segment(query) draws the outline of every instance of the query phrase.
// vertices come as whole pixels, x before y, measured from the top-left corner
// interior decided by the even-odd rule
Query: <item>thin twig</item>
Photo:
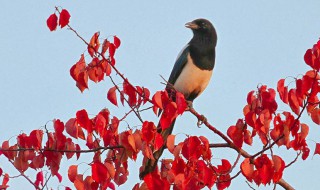
[[[143,122],[143,120],[139,114],[136,110],[135,111],[133,106],[130,106],[129,102],[124,96],[121,92],[119,88],[116,84],[112,77],[110,75],[109,77],[111,81],[115,86],[117,90],[120,94],[122,96],[123,96],[124,99],[131,109],[135,114],[141,122],[142,124]]]
[[[21,171],[17,169],[19,171],[20,175],[24,177],[27,181],[35,187],[35,189],[38,189],[38,187],[35,183],[31,181],[32,180]],[[14,163],[12,162],[14,161],[8,160],[11,164],[15,167]]]
[[[255,188],[254,188],[250,185],[248,181],[246,181],[247,185],[253,190],[255,190]]]
[[[44,189],[47,185],[48,182],[52,175],[50,174],[48,178],[46,178],[46,180],[44,184],[43,183],[43,188],[41,189]],[[47,188],[48,190],[48,187]]]
[[[285,166],[285,168],[290,167],[290,165],[291,165],[296,162],[301,153],[301,150],[298,154],[297,152],[297,157],[296,155],[295,159]]]

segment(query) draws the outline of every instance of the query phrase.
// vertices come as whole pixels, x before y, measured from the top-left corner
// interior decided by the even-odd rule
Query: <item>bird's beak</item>
[[[192,29],[197,29],[200,27],[198,25],[193,22],[189,22],[185,24],[185,27]]]

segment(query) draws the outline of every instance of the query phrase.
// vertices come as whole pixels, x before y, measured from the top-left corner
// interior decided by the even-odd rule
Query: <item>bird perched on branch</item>
[[[193,37],[187,45],[182,50],[178,56],[170,75],[166,89],[168,91],[173,88],[178,91],[184,94],[186,100],[192,103],[194,99],[200,95],[204,91],[208,84],[212,75],[215,62],[215,49],[217,42],[217,35],[215,29],[211,23],[211,22],[205,19],[197,19],[193,21],[186,23],[185,26],[193,31]],[[157,163],[165,148],[164,146],[153,153],[154,160],[148,159],[145,164],[140,173],[140,179],[142,179],[149,173],[155,170]],[[159,123],[158,127],[158,131],[162,136],[166,143],[167,138],[172,132],[174,126],[175,120],[171,123],[171,126],[163,131]]]

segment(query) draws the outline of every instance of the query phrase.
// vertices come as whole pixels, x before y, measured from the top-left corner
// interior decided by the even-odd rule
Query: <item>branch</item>
[[[35,187],[35,189],[39,189],[39,187],[33,182],[32,182],[30,178],[24,174],[24,173],[17,169],[20,173],[20,175],[24,177],[27,181]],[[13,161],[9,160],[9,161],[15,168]]]
[[[0,151],[5,152],[12,152],[27,151],[29,150],[34,151],[38,151],[42,152],[46,151],[55,152],[61,152],[65,153],[69,152],[76,153],[88,153],[95,152],[101,150],[110,150],[120,148],[124,148],[123,146],[119,145],[117,146],[103,147],[93,148],[95,149],[81,150],[66,150],[48,149],[43,149],[27,148],[9,149],[4,149],[0,148]]]
[[[218,148],[225,147],[229,147],[235,150],[244,157],[247,158],[255,158],[244,150],[239,148],[225,135],[214,127],[206,120],[204,120],[203,123],[206,126],[212,131],[216,134],[220,136],[222,139],[226,141],[226,143],[210,144],[210,148],[216,147]],[[294,190],[294,188],[283,179],[280,179],[277,183],[285,189],[288,190]],[[203,115],[199,114],[194,108],[190,108],[189,110],[192,114],[196,116],[198,120],[199,120],[203,119]],[[264,148],[267,149],[263,151],[266,151],[268,148]],[[269,147],[270,148],[271,147],[272,143]],[[251,187],[249,184],[248,185]]]
[[[143,122],[143,121],[141,117],[137,111],[135,111],[133,106],[130,106],[129,102],[124,96],[121,92],[119,88],[114,81],[110,75],[109,77],[111,81],[115,86],[117,90],[120,94],[122,96],[123,96],[124,99],[131,109],[131,112],[132,110],[141,122],[142,124]],[[110,65],[112,65],[111,63]]]
[[[296,162],[301,153],[301,150],[298,154],[297,152],[297,157],[296,155],[295,159],[285,166],[285,168],[289,167],[294,163]]]

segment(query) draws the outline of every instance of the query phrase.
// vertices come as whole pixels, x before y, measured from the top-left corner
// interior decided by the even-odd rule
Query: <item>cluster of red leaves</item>
[[[101,47],[99,39],[100,33],[96,32],[91,38],[90,42],[87,45],[87,50],[92,59],[90,63],[86,65],[85,59],[82,53],[80,60],[73,65],[70,70],[70,74],[75,81],[77,86],[81,92],[88,88],[88,79],[92,80],[92,81],[97,83],[104,79],[104,76],[109,76],[111,73],[111,67],[115,65],[115,61],[114,56],[116,51],[119,47],[121,43],[120,39],[116,36],[113,36],[113,43],[106,39],[105,38]],[[58,16],[54,12],[47,20],[47,25],[50,31],[54,31],[58,25],[62,28],[69,24],[70,15],[68,11],[64,9],[60,12],[58,8],[55,9],[59,14],[59,23],[58,20]],[[108,50],[109,56],[107,59],[104,55]],[[72,28],[69,26],[70,30]]]
[[[208,139],[202,136],[198,137],[194,136],[189,137],[175,146],[174,143],[175,139],[175,135],[170,135],[167,140],[167,144],[168,150],[174,155],[174,159],[166,159],[162,160],[160,172],[155,171],[146,175],[144,179],[144,183],[140,186],[137,183],[133,189],[138,190],[142,190],[147,189],[152,190],[161,189],[165,190],[170,189],[170,184],[172,184],[175,189],[201,189],[205,187],[212,188],[215,183],[216,183],[218,189],[221,190],[229,187],[231,183],[230,176],[231,165],[228,160],[223,159],[221,165],[216,166],[212,166],[210,162],[212,156]],[[153,131],[156,128],[152,127]]]
[[[88,88],[88,79],[96,83],[102,81],[104,78],[104,76],[110,76],[111,72],[111,69],[115,64],[114,54],[116,49],[120,46],[120,39],[116,36],[113,37],[113,43],[105,39],[103,44],[101,48],[100,47],[99,36],[99,32],[96,32],[92,37],[89,44],[87,49],[92,59],[90,63],[86,65],[85,59],[82,53],[80,60],[73,65],[70,70],[70,74],[75,81],[77,86],[81,92]],[[109,50],[109,59],[105,58],[104,54]],[[99,47],[102,50],[99,53]]]
[[[270,160],[266,154],[262,154],[261,156],[256,158],[257,159],[251,160],[250,158],[246,158],[241,164],[241,171],[248,181],[252,182],[253,180],[257,185],[264,184],[262,185],[270,184],[270,183],[272,179],[273,183],[277,183],[282,177],[283,171],[285,167],[285,164],[283,160],[279,156],[275,155],[272,156],[272,160],[271,158]]]
[[[137,107],[141,106],[141,105],[146,103],[149,101],[150,93],[149,89],[148,89],[144,87],[137,86],[133,86],[126,78],[123,83],[122,90],[120,90],[119,86],[115,86],[110,88],[108,91],[107,95],[107,99],[113,104],[117,106],[118,106],[117,95],[117,91],[119,92],[120,96],[120,100],[123,106],[125,103],[125,101],[127,97],[127,102],[130,107],[136,106]]]
[[[152,98],[153,108],[154,113],[158,115],[158,111],[160,108],[163,112],[160,119],[160,124],[163,130],[167,129],[173,121],[177,116],[183,114],[184,112],[187,108],[188,107],[184,96],[182,93],[176,91],[175,90],[174,95],[169,95],[167,91],[165,89],[164,91],[160,91],[156,92]]]
[[[313,69],[319,72],[320,66],[320,40],[315,44],[314,44],[312,49],[308,49],[305,54],[304,57],[304,59],[307,65],[308,65]]]
[[[54,120],[54,131],[33,130],[29,135],[23,133],[18,136],[15,144],[10,146],[8,140],[2,143],[0,154],[8,158],[15,168],[22,173],[29,169],[39,170],[34,183],[36,187],[44,187],[45,181],[42,170],[46,166],[61,183],[62,177],[59,173],[61,160],[65,156],[68,160],[75,156],[77,160],[84,151],[95,153],[88,164],[91,170],[91,175],[85,176],[78,172],[78,165],[71,165],[68,170],[68,177],[77,189],[116,189],[114,184],[121,185],[127,181],[128,173],[128,159],[136,160],[137,156],[140,151],[146,158],[153,159],[153,152],[162,147],[164,143],[174,158],[162,160],[161,168],[145,176],[144,183],[135,185],[134,189],[170,189],[171,185],[176,189],[201,189],[205,187],[210,188],[215,184],[219,190],[229,187],[231,183],[230,173],[233,167],[228,160],[223,159],[221,165],[214,166],[210,163],[212,155],[208,139],[202,136],[190,136],[175,146],[175,135],[169,135],[168,139],[163,139],[153,122],[144,121],[141,130],[125,130],[119,133],[120,120],[116,116],[111,117],[108,109],[104,109],[91,119],[85,109],[78,111],[75,118],[69,119],[65,124],[59,120]],[[257,91],[248,92],[247,105],[243,108],[244,119],[239,119],[235,125],[229,127],[227,134],[239,149],[245,144],[252,145],[253,137],[258,136],[265,147],[273,143],[302,153],[302,159],[306,159],[310,151],[306,142],[306,138],[309,132],[309,126],[299,121],[302,112],[306,109],[314,123],[320,125],[320,112],[318,94],[320,90],[319,77],[320,61],[320,40],[312,48],[307,50],[304,57],[305,63],[313,68],[300,78],[295,80],[295,87],[290,89],[285,84],[285,79],[280,79],[277,86],[277,90],[282,101],[289,106],[296,117],[289,112],[277,113],[276,91],[266,86],[260,86]],[[87,46],[87,51],[91,58],[91,62],[87,65],[83,54],[78,62],[71,67],[70,74],[77,84],[78,88],[82,91],[88,88],[88,79],[98,83],[111,73],[111,67],[124,79],[122,90],[117,85],[109,89],[107,97],[110,102],[117,106],[117,90],[120,94],[120,101],[124,106],[125,102],[132,108],[136,108],[148,101],[152,103],[154,113],[158,114],[159,108],[163,112],[160,119],[160,124],[163,130],[167,129],[177,116],[185,111],[187,107],[183,94],[174,91],[174,97],[166,91],[159,91],[155,93],[150,101],[150,92],[146,87],[134,86],[115,69],[115,63],[114,54],[122,42],[114,35],[112,43],[106,38],[100,46],[99,32],[95,32]],[[242,173],[250,182],[254,182],[258,185],[263,184],[277,183],[281,178],[285,167],[285,163],[280,156],[272,155],[271,159],[265,154],[258,154],[250,158],[246,158],[241,164],[240,168]],[[56,29],[58,25],[62,28],[69,24],[70,14],[63,8],[61,12],[56,8],[60,18],[54,12],[47,20],[47,25],[51,32]],[[4,173],[0,167],[0,174],[3,178],[1,189],[8,188],[9,175]],[[79,141],[84,140],[88,149],[83,151],[78,144],[74,143],[75,139]],[[320,143],[316,143],[314,154],[320,154]],[[108,50],[108,58],[104,57]],[[107,154],[101,154],[108,149]],[[72,189],[66,186],[67,190]]]
[[[47,25],[50,30],[51,31],[57,30],[56,29],[58,25],[62,28],[69,24],[70,17],[71,17],[69,13],[66,9],[62,9],[62,10],[60,13],[57,8],[56,9],[59,13],[59,20],[58,22],[58,17],[55,12],[49,16],[47,20]]]
[[[313,122],[320,125],[320,112],[318,94],[320,91],[320,76],[318,72],[320,67],[320,41],[312,47],[314,48],[307,50],[304,57],[305,61],[312,69],[300,78],[295,78],[295,87],[290,88],[285,85],[285,78],[278,81],[277,89],[280,99],[291,108],[296,117],[289,112],[285,111],[281,113],[276,113],[277,108],[276,95],[276,91],[263,85],[256,91],[249,92],[247,98],[247,104],[243,110],[245,120],[239,119],[235,126],[230,126],[227,133],[237,147],[241,148],[244,142],[251,146],[253,138],[257,133],[262,143],[266,145],[273,143],[279,146],[284,146],[288,149],[292,148],[294,150],[302,153],[302,159],[305,160],[309,155],[310,150],[306,142],[306,138],[309,132],[309,125],[300,122],[301,113],[306,109]],[[250,182],[254,181],[257,185],[264,184],[269,184],[272,179],[275,184],[281,179],[285,165],[281,157],[273,155],[271,161],[264,153],[256,159],[245,159],[241,166],[242,173]],[[320,145],[317,144],[314,154],[320,154]],[[252,133],[248,130],[248,126],[252,127]]]
[[[277,104],[275,100],[275,96],[276,94],[275,90],[271,88],[267,89],[267,86],[264,85],[258,88],[257,92],[253,91],[249,92],[247,98],[247,105],[243,108],[243,112],[245,117],[245,124],[240,118],[235,126],[230,126],[227,133],[229,137],[233,140],[234,144],[240,148],[241,148],[244,142],[249,145],[253,144],[252,143],[252,139],[257,133],[260,138],[263,144],[266,145],[268,141],[268,135],[270,127],[270,123],[273,117],[273,115],[277,109]],[[252,133],[247,129],[247,125],[248,126],[252,127]]]
[[[3,155],[7,157],[17,170],[23,173],[30,168],[36,170],[43,168],[45,166],[47,166],[51,172],[52,175],[57,177],[60,182],[62,181],[62,176],[58,172],[60,165],[60,163],[63,153],[56,151],[60,149],[67,150],[76,150],[71,148],[70,149],[70,145],[74,145],[69,137],[68,139],[64,137],[65,143],[66,144],[62,144],[59,132],[57,131],[61,122],[57,119],[55,122],[55,133],[48,133],[48,138],[45,146],[42,145],[44,131],[40,130],[34,130],[28,135],[24,133],[18,135],[17,139],[17,143],[11,146],[9,145],[9,141],[4,141],[1,147]],[[43,175],[41,171],[37,175],[35,183],[37,185],[43,185]],[[21,151],[12,151],[14,150],[18,150],[21,149]],[[72,157],[67,157],[68,159]]]

